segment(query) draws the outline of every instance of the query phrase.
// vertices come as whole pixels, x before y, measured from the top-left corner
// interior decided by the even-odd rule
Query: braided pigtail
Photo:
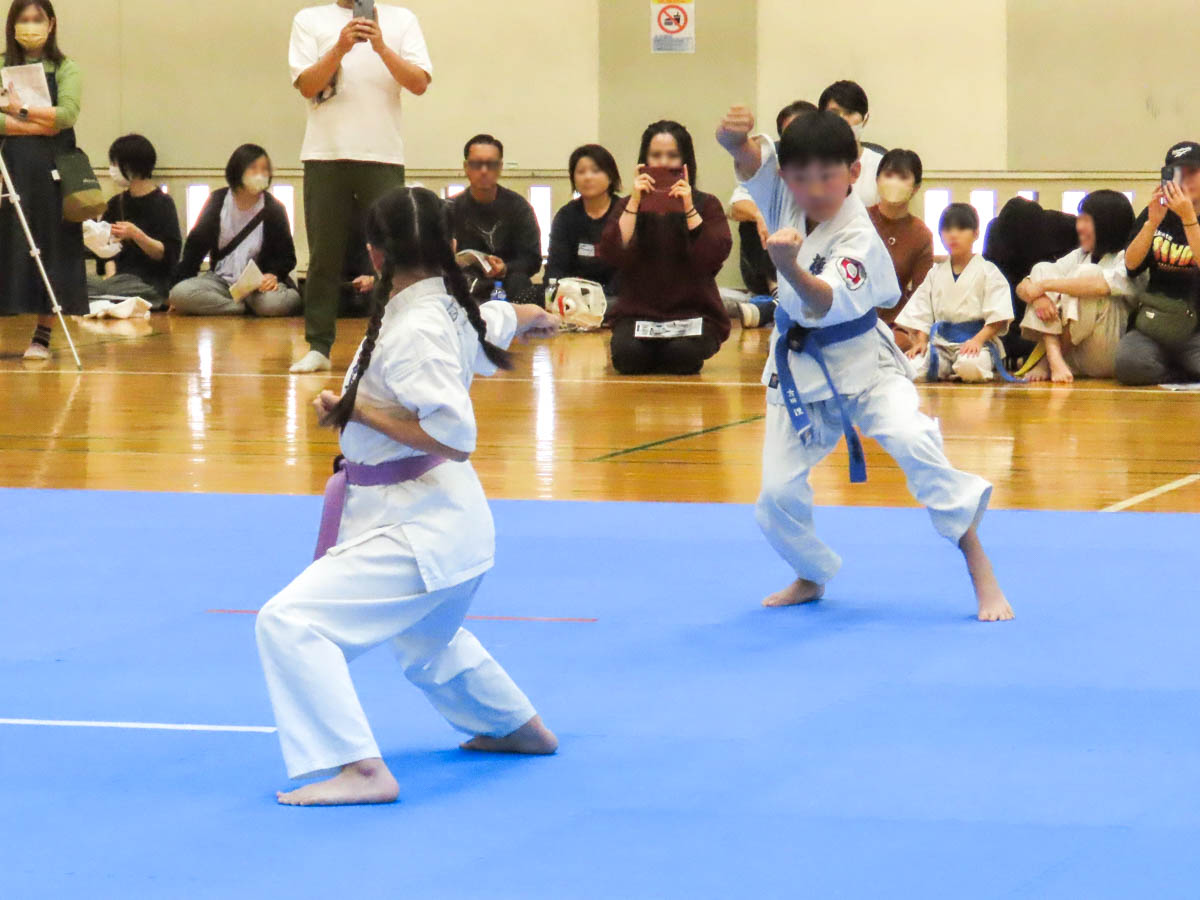
[[[372,296],[370,321],[360,349],[354,373],[340,400],[333,410],[331,418],[340,430],[344,430],[353,417],[359,385],[369,366],[381,326],[384,313],[388,302],[395,271],[395,267],[390,255],[387,255]]]

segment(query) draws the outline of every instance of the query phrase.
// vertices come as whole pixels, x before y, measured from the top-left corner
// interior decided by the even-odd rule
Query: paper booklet
[[[491,266],[487,259],[487,255],[475,250],[462,250],[457,253],[456,257],[456,261],[460,267],[467,268],[473,266],[477,266],[486,274],[491,271]]]
[[[254,260],[250,260],[238,279],[230,286],[231,297],[236,301],[240,301],[249,295],[259,290],[265,277]]]
[[[29,108],[53,107],[48,83],[43,65],[39,63],[0,68],[0,81],[5,91],[15,87],[23,105]]]

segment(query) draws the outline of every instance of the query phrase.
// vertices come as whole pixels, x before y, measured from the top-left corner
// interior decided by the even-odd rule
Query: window
[[[541,252],[543,257],[547,256],[549,247],[549,239],[553,216],[552,201],[552,187],[544,185],[536,185],[529,188],[529,200],[534,210],[541,232]]]
[[[1088,193],[1087,191],[1064,191],[1062,197],[1061,211],[1074,215],[1078,213],[1079,206]]]
[[[186,211],[187,229],[189,233],[194,227],[204,206],[207,201],[211,191],[208,185],[200,184],[192,184],[187,187],[186,196]]]
[[[973,247],[974,253],[981,253],[983,248],[984,240],[989,224],[995,219],[997,196],[994,190],[973,190],[970,195],[970,203],[976,210],[979,216],[980,226],[980,235]]]
[[[938,225],[942,214],[951,201],[951,191],[943,189],[932,189],[926,191],[924,197],[925,206],[924,215],[925,223],[933,233],[933,239],[935,255],[946,255],[947,251],[940,238]]]
[[[295,199],[295,189],[293,185],[277,184],[272,186],[271,190],[273,194],[285,208],[288,218],[291,230],[294,236],[295,230],[295,221],[294,217]]]
[[[1035,190],[1023,190],[1017,192],[1017,196],[1021,197],[1024,199],[1035,203],[1039,201],[1039,191]]]

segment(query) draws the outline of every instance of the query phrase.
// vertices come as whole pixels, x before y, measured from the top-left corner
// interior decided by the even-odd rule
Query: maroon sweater
[[[597,251],[601,259],[619,269],[619,298],[610,316],[612,320],[629,319],[664,321],[702,317],[716,329],[722,342],[729,337],[731,325],[716,283],[716,277],[732,250],[732,239],[726,215],[719,200],[711,195],[693,192],[695,207],[702,217],[702,225],[684,237],[676,226],[679,220],[651,214],[642,214],[650,219],[645,225],[654,229],[655,252],[642,252],[637,232],[629,247],[622,247],[620,220],[629,198],[618,199]]]

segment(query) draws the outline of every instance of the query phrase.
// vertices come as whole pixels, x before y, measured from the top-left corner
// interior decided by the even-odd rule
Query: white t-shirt
[[[405,158],[401,124],[402,89],[369,43],[358,44],[345,56],[335,79],[333,95],[320,102],[310,102],[306,132],[300,156],[303,161],[351,160],[404,165]],[[293,82],[336,44],[343,28],[353,17],[352,10],[332,4],[301,10],[294,18],[289,50],[289,64]],[[376,5],[378,19],[385,43],[406,61],[433,75],[433,68],[417,17],[410,11],[398,6]]]
[[[868,147],[864,147],[860,158],[861,166],[861,173],[853,188],[854,191],[865,207],[870,208],[878,203],[877,177],[879,165],[883,158],[882,154]]]

